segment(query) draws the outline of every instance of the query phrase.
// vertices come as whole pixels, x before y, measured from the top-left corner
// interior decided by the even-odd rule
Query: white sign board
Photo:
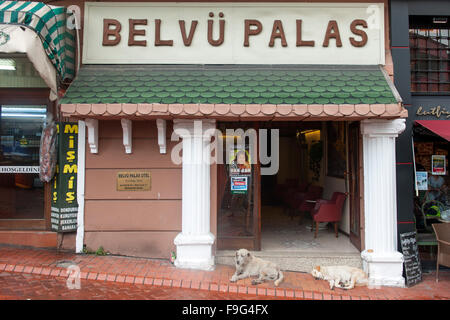
[[[40,172],[40,167],[38,166],[0,166],[0,173],[15,173],[13,174],[20,173],[28,173],[35,174]]]
[[[85,2],[83,63],[88,64],[337,64],[370,65],[384,64],[384,7],[382,3],[212,3],[187,3]]]

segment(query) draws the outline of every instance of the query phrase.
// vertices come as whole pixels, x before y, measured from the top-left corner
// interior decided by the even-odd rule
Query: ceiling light
[[[0,59],[0,70],[16,70],[16,64],[14,60],[12,59]]]

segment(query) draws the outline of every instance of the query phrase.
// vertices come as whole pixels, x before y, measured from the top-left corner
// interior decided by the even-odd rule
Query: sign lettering
[[[450,111],[448,111],[445,107],[439,106],[432,107],[427,110],[423,110],[425,109],[421,106],[417,109],[416,115],[419,116],[432,116],[436,118],[441,118],[441,116],[444,118],[450,118]]]
[[[131,171],[133,172],[117,172],[117,191],[151,191],[151,177],[150,172],[145,171],[141,172]]]

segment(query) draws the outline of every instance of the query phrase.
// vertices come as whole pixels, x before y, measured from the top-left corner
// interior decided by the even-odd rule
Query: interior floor
[[[294,216],[292,219],[287,212],[284,212],[283,206],[271,205],[263,205],[261,209],[261,249],[264,251],[288,251],[318,253],[342,253],[348,254],[359,253],[359,251],[350,241],[349,237],[340,232],[338,238],[335,237],[334,228],[329,224],[323,231],[319,229],[317,238],[314,238],[314,232],[311,232],[311,218],[306,214],[300,218],[300,216]]]

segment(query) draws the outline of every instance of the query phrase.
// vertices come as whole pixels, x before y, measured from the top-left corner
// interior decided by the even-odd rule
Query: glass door
[[[47,105],[0,105],[0,229],[45,229],[44,210],[45,197],[44,184],[39,178],[39,159],[40,137],[46,119]]]
[[[245,248],[251,250],[260,250],[260,227],[259,184],[260,176],[257,155],[257,132],[254,125],[238,123],[221,123],[219,126],[222,136],[223,153],[222,162],[218,164],[218,219],[217,225],[218,231],[217,244],[219,250],[230,250]]]

